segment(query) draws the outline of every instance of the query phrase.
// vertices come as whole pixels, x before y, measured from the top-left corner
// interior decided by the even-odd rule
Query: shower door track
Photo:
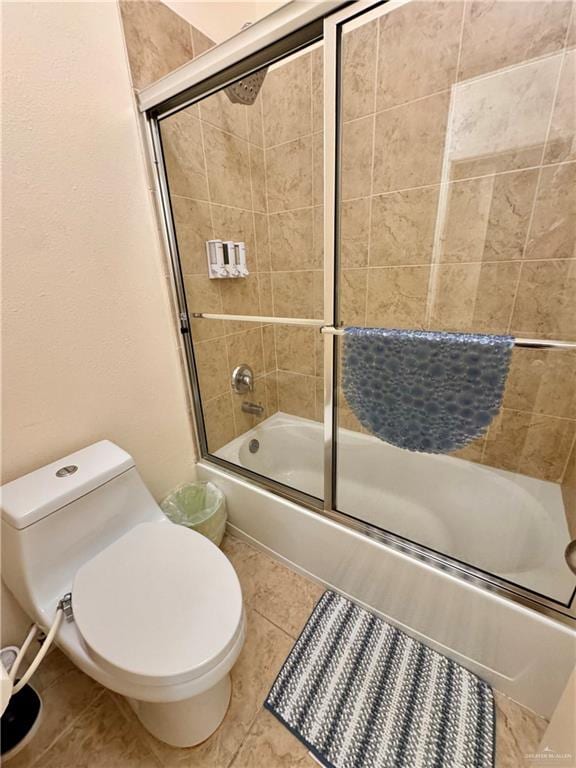
[[[339,235],[338,199],[339,107],[340,99],[338,78],[341,24],[373,8],[384,4],[385,0],[359,0],[355,2],[321,3],[323,16],[305,20],[306,28],[299,29],[289,5],[252,27],[244,37],[250,50],[248,56],[238,36],[182,68],[178,72],[147,88],[139,95],[140,109],[146,120],[145,137],[157,180],[156,201],[164,238],[164,246],[172,266],[173,281],[188,372],[189,391],[195,417],[192,426],[202,460],[216,466],[235,477],[243,477],[258,487],[296,503],[373,540],[438,568],[445,572],[572,627],[576,622],[575,590],[567,604],[551,599],[460,561],[340,512],[335,505],[335,475],[337,443],[335,439],[336,399],[336,337],[343,335],[345,330],[337,324],[338,312],[336,282]],[[265,65],[274,62],[322,38],[324,42],[324,312],[323,319],[217,314],[189,311],[187,303],[171,206],[159,124],[161,120]],[[209,454],[189,319],[224,320],[315,327],[324,334],[324,500],[318,498]],[[517,346],[541,349],[575,349],[576,342],[538,339],[516,339]],[[260,25],[266,45],[259,49],[256,41]],[[391,8],[404,4],[407,0],[388,0]],[[222,48],[222,65],[218,67],[218,48]],[[276,29],[271,21],[276,16]]]

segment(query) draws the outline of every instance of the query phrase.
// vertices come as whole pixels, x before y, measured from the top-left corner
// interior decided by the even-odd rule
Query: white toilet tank
[[[60,598],[71,589],[75,573],[80,566],[140,522],[163,521],[165,517],[141,479],[131,456],[110,441],[104,440],[65,457],[1,487],[0,500],[2,515],[2,574],[4,582],[33,620],[42,625],[50,625]]]

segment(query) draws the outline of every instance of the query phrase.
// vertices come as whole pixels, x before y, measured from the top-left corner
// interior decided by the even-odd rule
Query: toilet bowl
[[[226,713],[231,693],[230,672],[244,644],[245,623],[240,584],[231,563],[217,547],[200,534],[169,522],[145,487],[130,456],[109,441],[102,441],[2,487],[3,579],[22,607],[44,629],[50,625],[60,598],[71,591],[72,618],[61,624],[55,642],[80,669],[106,687],[126,697],[145,728],[157,738],[176,747],[194,746],[207,738],[217,728]]]

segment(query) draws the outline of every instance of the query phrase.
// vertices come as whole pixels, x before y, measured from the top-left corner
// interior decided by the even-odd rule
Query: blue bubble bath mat
[[[494,701],[490,686],[459,665],[403,633],[349,600],[331,591],[326,591],[318,603],[280,672],[265,702],[265,707],[299,739],[323,765],[329,768],[492,768],[494,761]]]
[[[392,445],[414,451],[433,453],[446,453],[463,447],[484,433],[501,406],[514,343],[513,337],[470,334],[353,327],[346,329],[344,336],[343,369],[343,391],[348,404],[360,422],[369,432]]]

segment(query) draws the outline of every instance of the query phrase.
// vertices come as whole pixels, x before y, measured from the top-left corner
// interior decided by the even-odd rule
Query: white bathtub
[[[340,511],[565,604],[571,597],[576,581],[565,562],[564,551],[570,539],[559,485],[443,455],[420,454],[393,447],[371,436],[342,429],[338,431],[337,507]],[[215,455],[317,497],[323,496],[323,428],[320,423],[281,413],[277,413],[221,449]],[[255,453],[250,452],[249,445],[256,438],[260,446]]]
[[[215,482],[227,496],[230,530],[289,566],[369,607],[388,621],[470,669],[504,693],[543,716],[550,717],[576,663],[576,633],[572,627],[378,541],[326,517],[261,488],[229,470],[202,459],[196,466],[198,478]],[[242,462],[287,482],[309,483],[308,490],[318,492],[320,452],[316,447],[321,426],[279,413],[253,431],[224,447],[218,454],[236,463]],[[397,514],[387,507],[400,504],[401,496],[381,497],[381,505],[366,503],[373,493],[391,492],[371,482],[367,490],[356,480],[362,513]],[[421,481],[414,471],[397,475],[379,464],[376,479],[386,471],[393,485],[403,476],[410,479],[402,485],[414,511],[415,488]],[[499,540],[504,529],[502,522],[498,530],[489,533],[489,546],[506,553]],[[438,474],[431,470],[430,495],[437,499]],[[254,456],[246,446],[255,435],[262,445]],[[467,546],[473,546],[479,525],[470,520],[474,533],[467,533]],[[356,438],[367,445],[371,439],[346,432],[345,437],[354,446]],[[423,506],[428,520],[432,508],[424,495],[416,506]],[[463,536],[464,527],[460,525],[450,534],[455,541]],[[454,516],[454,512],[440,518],[442,530]],[[515,568],[527,550],[522,545]],[[545,519],[552,513],[548,508],[541,513]],[[480,493],[475,482],[471,494]],[[267,442],[276,449],[264,451]]]

